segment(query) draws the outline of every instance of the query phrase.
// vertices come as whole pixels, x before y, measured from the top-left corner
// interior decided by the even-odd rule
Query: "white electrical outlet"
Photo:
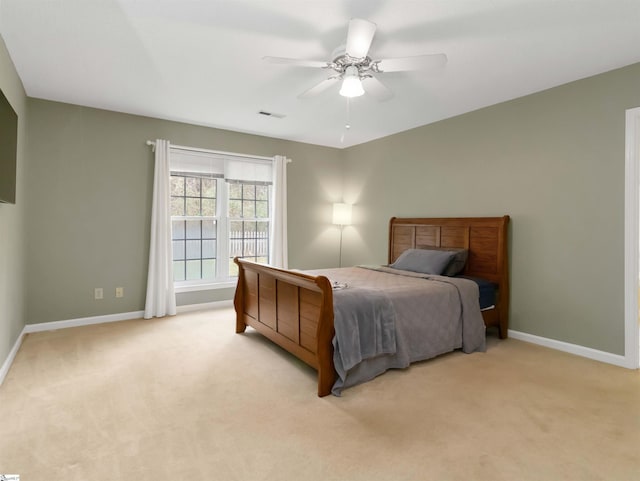
[[[124,288],[122,287],[116,287],[115,294],[116,298],[120,298],[124,297]]]
[[[103,299],[103,288],[95,288],[94,291],[94,299],[99,300],[99,299]]]

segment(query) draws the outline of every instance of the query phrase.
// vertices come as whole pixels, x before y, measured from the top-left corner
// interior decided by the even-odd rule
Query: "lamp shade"
[[[352,221],[352,205],[344,203],[333,203],[333,224],[340,225],[350,225]]]
[[[343,77],[343,82],[339,94],[345,97],[355,97],[363,95],[364,91],[357,68],[353,66],[349,66],[346,70]]]

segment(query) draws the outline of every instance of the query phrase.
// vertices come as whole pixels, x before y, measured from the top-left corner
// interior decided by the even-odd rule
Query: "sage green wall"
[[[288,167],[289,259],[290,267],[309,268],[336,265],[334,243],[317,241],[336,233],[326,229],[330,219],[330,205],[339,195],[335,190],[342,180],[341,151],[334,149],[239,133],[29,98],[29,165],[27,246],[28,324],[143,310],[146,287],[153,167],[153,152],[144,142],[148,139],[165,138],[176,144],[265,156],[284,155],[294,160]],[[231,299],[234,289],[177,294],[178,305]],[[93,300],[93,287],[103,287],[105,299]],[[125,298],[115,299],[116,286],[124,286]]]
[[[355,204],[355,225],[345,232],[345,264],[386,262],[387,222],[391,216],[511,216],[510,241],[511,281],[511,329],[622,355],[624,351],[624,314],[623,310],[625,110],[640,106],[640,63],[351,148],[346,153],[345,197]]]
[[[343,265],[386,261],[388,218],[392,216],[490,216],[508,214],[513,218],[510,233],[512,294],[511,329],[619,354],[624,351],[623,276],[624,216],[624,110],[640,106],[640,64],[635,65],[354,147],[341,150],[28,98],[29,129],[26,264],[28,303],[26,320],[33,323],[142,310],[144,306],[153,157],[145,139],[166,138],[177,144],[269,156],[282,153],[295,161],[289,165],[289,267],[308,269],[337,265],[338,230],[330,225],[332,201],[355,202],[354,225],[344,229]],[[231,298],[232,289],[178,295],[178,304],[190,304]],[[15,233],[9,251],[2,245],[0,252],[13,266],[9,277],[24,278],[18,263],[7,252],[23,255],[21,234]],[[19,214],[7,214],[13,207],[0,206],[0,226],[20,226]],[[24,289],[9,286],[6,277],[0,284],[0,295],[24,298]],[[93,287],[104,287],[105,300],[93,301]],[[126,288],[123,300],[113,296],[116,285]],[[21,319],[19,306],[16,312],[1,315]],[[23,319],[14,324],[21,329]]]
[[[0,88],[18,115],[17,179],[16,204],[0,204],[0,366],[2,366],[19,336],[25,324],[25,302],[24,261],[25,257],[24,244],[25,237],[24,226],[25,200],[25,155],[27,120],[26,94],[1,36],[0,37]]]

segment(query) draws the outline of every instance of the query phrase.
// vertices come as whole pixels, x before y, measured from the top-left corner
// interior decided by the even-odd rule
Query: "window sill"
[[[177,294],[186,292],[190,292],[210,290],[226,289],[231,288],[235,288],[237,284],[237,280],[228,280],[230,281],[212,283],[188,284],[174,284],[174,292]]]

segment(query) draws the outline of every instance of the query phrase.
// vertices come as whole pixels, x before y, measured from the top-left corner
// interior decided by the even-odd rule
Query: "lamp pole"
[[[333,206],[333,224],[338,225],[340,229],[339,259],[339,267],[343,266],[342,265],[342,253],[343,233],[344,225],[351,225],[352,206],[350,204],[340,203],[334,203]]]
[[[339,267],[342,267],[342,247],[343,235],[343,231],[344,225],[340,224],[342,225],[339,225],[340,230],[340,234],[339,253]]]

